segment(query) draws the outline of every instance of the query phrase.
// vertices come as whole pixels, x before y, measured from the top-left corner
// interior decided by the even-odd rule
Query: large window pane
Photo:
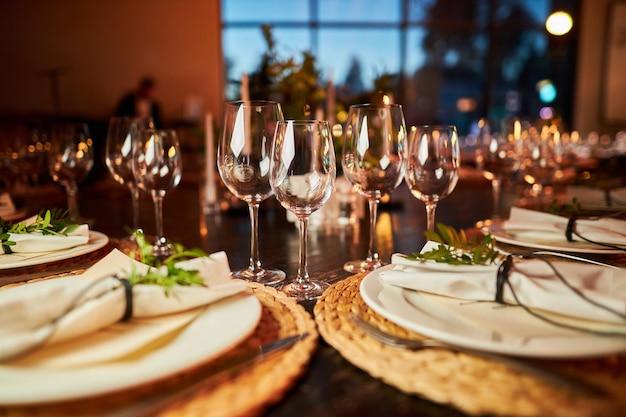
[[[374,79],[384,74],[396,74],[400,72],[400,30],[394,29],[319,29],[319,62],[322,69],[332,73],[334,81],[337,85],[346,84],[350,85],[354,93],[360,93],[364,89],[371,90],[374,85]]]
[[[318,14],[320,22],[383,22],[398,23],[401,19],[401,1],[360,0],[318,0],[319,9]]]
[[[283,0],[222,0],[222,19],[224,23],[235,22],[260,22],[267,23],[279,21],[287,21],[291,22],[296,21],[304,22],[310,18],[308,1],[296,0],[287,1]]]

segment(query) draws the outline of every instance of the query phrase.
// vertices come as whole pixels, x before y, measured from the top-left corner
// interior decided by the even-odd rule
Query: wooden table
[[[266,411],[266,415],[279,417],[296,415],[321,416],[459,416],[464,415],[453,409],[405,394],[373,378],[344,360],[336,350],[321,341],[305,375],[281,402]],[[249,256],[250,223],[246,208],[205,215],[200,205],[198,181],[188,180],[167,194],[164,205],[165,231],[167,237],[188,247],[200,247],[209,253],[222,250],[228,254],[232,269],[247,267]],[[309,232],[308,251],[309,271],[313,278],[335,283],[349,276],[341,267],[347,261],[364,257],[367,251],[368,227],[367,216],[355,228],[312,228]],[[411,196],[404,183],[394,193],[390,202],[381,207],[377,227],[378,250],[382,259],[388,261],[393,252],[408,253],[419,249],[425,241],[423,234],[426,222],[424,205]],[[298,235],[296,225],[287,221],[284,209],[271,199],[262,204],[260,212],[260,253],[264,266],[283,269],[291,279],[296,274],[298,258]],[[121,237],[125,235],[124,227],[131,218],[130,196],[127,190],[107,178],[82,187],[80,193],[81,214],[94,220],[93,228],[112,237]],[[441,202],[437,210],[437,221],[459,228],[469,228],[490,215],[492,205],[490,184],[474,172],[468,170],[452,194]],[[64,196],[61,190],[52,188],[48,193],[28,197],[30,208],[49,207],[51,203],[64,204]],[[149,235],[154,233],[154,218],[151,201],[144,195],[141,202],[141,226]],[[305,308],[312,313],[314,303],[304,303]]]

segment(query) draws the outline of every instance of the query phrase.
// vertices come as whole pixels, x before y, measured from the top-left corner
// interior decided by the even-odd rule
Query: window
[[[323,90],[330,79],[336,88],[337,112],[356,102],[364,102],[379,89],[392,94],[395,100],[403,105],[407,124],[436,123],[456,123],[461,134],[467,133],[479,118],[488,117],[497,122],[509,116],[536,117],[542,107],[553,107],[566,124],[570,122],[574,80],[574,57],[576,46],[576,30],[558,39],[549,37],[544,28],[545,19],[556,8],[567,11],[577,21],[578,1],[548,0],[293,0],[286,2],[279,0],[222,0],[223,22],[223,43],[228,81],[227,99],[236,99],[239,95],[239,81],[243,73],[258,75],[263,56],[269,50],[261,29],[266,24],[275,43],[274,57],[284,63],[291,58],[301,64],[305,52],[311,53],[321,94],[311,93],[307,98],[311,107],[324,107]],[[548,83],[556,88],[556,97],[540,97],[537,87]],[[262,98],[272,92],[267,89],[251,91],[251,97]],[[251,76],[251,85],[260,80]]]

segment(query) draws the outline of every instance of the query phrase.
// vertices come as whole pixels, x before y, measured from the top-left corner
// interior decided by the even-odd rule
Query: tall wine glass
[[[298,218],[300,244],[299,248],[299,265],[296,279],[282,288],[283,293],[300,301],[319,298],[329,284],[311,280],[307,268],[307,228],[310,215],[324,204],[331,196],[336,175],[336,166],[333,142],[328,121],[290,121],[278,122],[272,152],[270,171],[270,183],[276,197],[283,207],[292,212]]]
[[[406,135],[406,127],[402,107],[394,104],[363,104],[350,106],[345,128],[342,162],[344,175],[352,184],[355,190],[366,197],[369,203],[370,235],[368,253],[365,260],[358,260],[349,262],[344,265],[344,269],[351,272],[364,272],[373,270],[383,265],[376,250],[376,234],[375,230],[378,205],[381,198],[388,195],[401,183],[405,169]]]
[[[543,199],[544,189],[554,178],[559,169],[562,155],[558,131],[551,129],[546,125],[539,131],[533,127],[530,131],[530,133],[523,143],[523,148],[521,164],[520,168],[522,172],[525,182],[531,185],[539,207],[543,207]]]
[[[499,219],[501,212],[501,196],[502,184],[505,178],[512,175],[519,169],[522,134],[521,121],[517,120],[516,128],[511,132],[501,134],[497,132],[493,133],[483,127],[479,135],[475,151],[475,157],[477,168],[483,172],[483,176],[491,181],[493,198],[493,219]]]
[[[164,235],[163,228],[163,212],[162,205],[164,196],[168,190],[177,186],[181,180],[182,170],[182,156],[176,130],[165,130],[147,129],[139,132],[135,149],[133,153],[132,164],[133,174],[139,188],[150,193],[154,203],[156,222],[156,241],[153,247],[153,254],[160,258],[166,257],[172,253],[172,247]]]
[[[94,145],[86,123],[54,123],[51,128],[50,145],[48,156],[48,165],[50,174],[54,181],[64,186],[66,191],[69,216],[75,223],[84,223],[88,221],[80,217],[78,201],[78,184],[84,180],[93,167],[94,159]]]
[[[412,129],[409,139],[408,155],[405,179],[412,194],[417,198],[425,203],[427,216],[427,230],[433,231],[435,224],[435,214],[437,203],[453,191],[459,178],[460,160],[460,150],[456,126],[426,125]]]
[[[132,230],[136,231],[139,227],[139,188],[133,174],[132,165],[133,150],[140,131],[153,126],[150,120],[138,118],[121,116],[110,117],[106,139],[105,160],[106,165],[109,171],[117,182],[127,187],[131,193],[133,217],[132,222]],[[134,234],[129,238],[134,241]]]
[[[285,279],[285,273],[279,270],[263,268],[259,257],[258,234],[258,212],[260,203],[272,195],[269,178],[271,147],[277,122],[284,120],[280,104],[270,101],[237,101],[225,103],[223,118],[218,146],[218,169],[223,182],[234,195],[248,204],[251,224],[251,252],[248,269],[232,272],[235,277],[268,285],[279,283]]]

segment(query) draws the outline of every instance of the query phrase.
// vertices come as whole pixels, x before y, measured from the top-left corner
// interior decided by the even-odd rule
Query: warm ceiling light
[[[570,31],[573,25],[573,21],[571,16],[567,13],[562,11],[558,11],[553,13],[547,18],[545,26],[548,32],[553,35],[558,36],[564,35]]]

